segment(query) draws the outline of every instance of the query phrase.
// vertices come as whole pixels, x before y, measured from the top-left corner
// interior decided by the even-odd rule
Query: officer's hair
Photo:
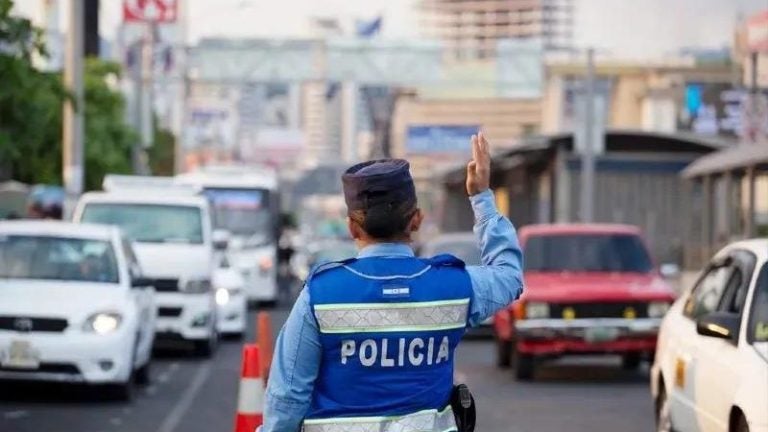
[[[380,203],[363,210],[352,210],[349,214],[350,219],[357,224],[374,240],[382,241],[403,240],[408,238],[409,236],[406,230],[411,219],[417,210],[415,202],[404,202],[399,204],[391,203]]]

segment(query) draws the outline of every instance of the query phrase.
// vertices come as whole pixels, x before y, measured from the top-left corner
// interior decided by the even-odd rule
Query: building
[[[465,60],[492,58],[496,57],[497,43],[502,40],[511,39],[541,39],[546,49],[557,49],[570,48],[573,28],[573,0],[423,0],[419,3],[420,23],[425,36],[444,41],[447,47],[446,57],[450,59]]]
[[[698,64],[692,59],[683,59],[678,61],[653,64],[644,64],[607,61],[596,62],[595,71],[595,93],[602,101],[602,118],[597,119],[607,128],[619,128],[672,133],[677,131],[692,132],[707,136],[722,135],[733,138],[739,134],[738,125],[739,106],[742,92],[740,71],[737,65],[724,63]],[[572,131],[578,117],[584,89],[585,63],[572,61],[562,62],[552,61],[546,65],[543,104],[542,131],[546,133],[556,133]],[[718,124],[726,125],[719,129]]]

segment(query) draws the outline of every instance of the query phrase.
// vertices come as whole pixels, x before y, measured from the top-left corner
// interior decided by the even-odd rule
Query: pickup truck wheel
[[[532,379],[534,374],[535,366],[535,360],[533,356],[528,354],[521,354],[515,350],[514,362],[515,376],[517,380],[522,381],[528,381]]]
[[[497,366],[501,368],[508,368],[511,366],[512,358],[512,341],[499,339],[497,336],[496,340],[497,362]]]
[[[622,356],[622,369],[629,371],[634,371],[638,369],[641,363],[642,358],[640,353],[629,353],[631,354],[626,354]]]

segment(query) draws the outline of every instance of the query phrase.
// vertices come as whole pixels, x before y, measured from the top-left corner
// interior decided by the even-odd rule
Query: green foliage
[[[155,120],[155,131],[153,145],[148,151],[148,157],[150,166],[150,170],[153,175],[164,176],[172,176],[175,172],[175,136],[169,131],[160,127]]]
[[[33,66],[32,58],[46,56],[41,32],[26,19],[9,15],[13,0],[0,0],[0,92],[0,174],[4,171],[16,179],[28,183],[61,184],[61,158],[62,114],[63,104],[68,96],[62,83],[61,75],[39,71]],[[120,72],[119,65],[90,58],[85,64],[85,106],[79,108],[85,110],[85,189],[99,188],[104,173],[126,173],[131,171],[131,145],[138,137],[124,122],[125,104],[121,94],[110,86],[110,82],[116,82]]]

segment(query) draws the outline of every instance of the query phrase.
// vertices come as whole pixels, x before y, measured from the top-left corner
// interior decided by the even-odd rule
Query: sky
[[[574,43],[578,47],[592,46],[612,57],[631,59],[645,59],[669,56],[682,47],[716,48],[730,45],[734,26],[738,18],[768,8],[768,0],[573,0],[576,6]],[[190,43],[207,36],[241,37],[293,37],[309,35],[308,23],[311,17],[337,17],[343,25],[351,26],[355,19],[372,18],[380,14],[384,23],[382,38],[414,38],[419,36],[417,15],[414,8],[415,0],[187,0],[189,21],[188,38]],[[103,37],[112,38],[121,19],[121,0],[101,0],[101,26]],[[44,0],[16,0],[18,12],[27,15],[38,14]]]

